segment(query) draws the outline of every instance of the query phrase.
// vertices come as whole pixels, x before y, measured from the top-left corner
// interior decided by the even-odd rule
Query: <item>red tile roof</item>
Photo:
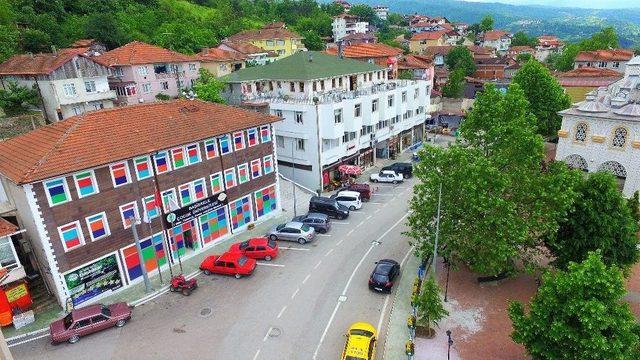
[[[343,52],[345,58],[366,58],[389,57],[397,56],[403,53],[402,49],[397,48],[380,43],[365,43],[361,44],[357,44],[344,47]],[[338,55],[338,48],[330,48],[326,50],[326,52],[333,55]]]
[[[407,55],[398,61],[398,69],[425,69],[433,67],[433,63],[431,59],[423,56]]]
[[[82,56],[89,48],[67,48],[59,50],[55,53],[44,53],[32,55],[25,54],[19,55],[14,55],[0,65],[0,75],[45,75],[49,74],[77,56]]]
[[[85,47],[89,47],[98,41],[94,39],[79,39],[75,41],[69,46],[72,48]]]
[[[557,74],[558,82],[565,87],[595,87],[606,86],[622,78],[624,75],[617,71],[610,69],[587,67],[582,67],[566,72]]]
[[[18,231],[18,227],[3,218],[0,217],[0,237],[12,235]]]
[[[184,62],[197,61],[197,57],[183,54],[170,50],[138,41],[134,41],[127,44],[107,52],[102,55],[92,58],[97,62],[101,63],[107,66],[126,65],[134,65],[158,63],[173,62]]]
[[[242,61],[246,59],[246,56],[238,52],[232,51],[227,51],[222,49],[216,48],[204,48],[198,55],[201,61],[206,62],[214,62],[237,61]]]
[[[447,30],[440,30],[438,31],[428,31],[415,34],[411,39],[411,41],[428,40],[435,40],[439,39],[445,35],[449,31]]]
[[[238,52],[246,55],[259,54],[267,53],[267,51],[250,43],[246,42],[235,42],[223,41],[222,45],[223,44],[230,48],[234,49]]]
[[[198,100],[174,100],[176,101],[148,103],[95,111],[72,117],[54,124],[43,127],[0,143],[0,173],[18,184],[29,183],[142,155],[238,130],[278,121],[280,118],[271,115]]]
[[[562,43],[556,36],[548,35],[545,35],[538,37],[538,45],[541,46],[558,46],[563,45],[563,41]]]
[[[303,37],[296,33],[290,30],[286,29],[279,28],[275,29],[270,28],[266,29],[248,30],[233,35],[227,38],[227,40],[232,42],[245,41],[261,40],[272,39],[303,39]]]
[[[263,27],[263,29],[279,29],[287,27],[285,26],[287,25],[283,22],[273,22],[271,23],[265,24]]]
[[[492,30],[486,32],[482,35],[482,39],[485,41],[494,41],[499,39],[504,36],[509,35],[509,33],[505,31],[501,30]]]
[[[607,50],[583,51],[578,53],[576,57],[575,61],[628,61],[632,58],[634,54],[633,50],[621,49],[611,49]]]
[[[523,52],[534,53],[535,51],[536,50],[529,46],[511,46],[508,51],[509,53],[518,54]]]

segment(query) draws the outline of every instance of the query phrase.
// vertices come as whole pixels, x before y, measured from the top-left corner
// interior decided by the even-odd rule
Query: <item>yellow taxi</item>
[[[376,330],[372,325],[364,322],[358,322],[351,325],[346,335],[347,338],[341,360],[375,360],[376,344],[377,335]]]

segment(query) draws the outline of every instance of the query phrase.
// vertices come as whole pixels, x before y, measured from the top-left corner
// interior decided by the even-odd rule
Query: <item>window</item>
[[[94,241],[104,238],[110,235],[110,231],[105,211],[101,213],[87,217],[85,219],[91,240]]]
[[[251,147],[257,145],[258,145],[258,133],[257,128],[251,128],[247,130],[247,138],[248,146]]]
[[[260,139],[262,143],[268,142],[272,140],[271,139],[270,125],[260,126]]]
[[[261,176],[262,174],[262,167],[261,160],[259,159],[254,159],[256,160],[252,160],[250,164],[251,174],[252,179],[254,179]]]
[[[230,135],[225,135],[219,138],[220,151],[222,155],[224,155],[232,152],[230,142]]]
[[[613,62],[612,66],[614,67],[612,68],[619,68],[620,66],[620,62]]]
[[[357,117],[361,117],[361,104],[356,104],[354,107],[354,116]]]
[[[160,82],[161,88],[163,90],[167,90],[169,89],[169,85],[168,81],[162,81],[164,82]]]
[[[79,199],[99,192],[98,186],[96,181],[94,171],[90,170],[74,174],[74,179],[77,192]]]
[[[142,198],[142,200],[144,215],[143,219],[153,219],[159,216],[159,205],[156,204],[156,200],[154,195],[151,195],[146,197]]]
[[[176,87],[179,89],[183,87],[183,81],[180,80],[176,80]]]
[[[250,180],[249,175],[248,163],[244,163],[237,166],[238,172],[238,184],[242,184],[247,182]]]
[[[122,67],[114,67],[113,70],[114,76],[123,76],[123,72]]]
[[[171,171],[171,166],[169,162],[169,156],[167,151],[160,151],[153,156],[156,170],[157,175],[158,174],[162,174]]]
[[[419,96],[419,90],[421,89],[417,88],[414,91],[414,99],[417,99]]]
[[[342,87],[343,85],[343,78],[338,78],[338,83],[339,87]]]
[[[153,176],[152,171],[150,157],[148,156],[144,156],[133,159],[136,176],[139,181],[149,178]]]
[[[283,46],[285,45],[285,41],[283,40],[277,40],[277,45],[279,46]]]
[[[74,115],[78,115],[82,114],[83,111],[82,111],[81,107],[77,106],[74,106],[72,109],[72,110],[74,114]]]
[[[374,99],[373,101],[372,99],[372,112],[377,112],[378,110],[378,105],[379,101],[378,99]]]
[[[76,92],[75,85],[72,83],[66,83],[68,84],[63,84],[63,90],[66,97],[72,97],[76,96]]]
[[[284,142],[284,137],[280,136],[281,135],[276,135],[276,143],[278,148],[283,148],[285,147]]]
[[[232,187],[236,186],[236,181],[235,168],[229,168],[231,169],[226,169],[224,172],[225,188],[228,189],[232,188]]]
[[[268,155],[263,158],[263,165],[264,173],[265,175],[270,173],[274,171],[273,164],[273,157],[272,155]]]
[[[312,82],[312,91],[315,92],[317,91],[317,82],[313,81],[315,82]]]
[[[65,252],[69,251],[85,244],[84,237],[80,225],[79,221],[76,221],[59,227],[58,228],[59,235]]]
[[[205,153],[206,159],[210,159],[214,158],[219,155],[218,154],[216,139],[209,139],[204,141]]]
[[[331,84],[332,88],[335,88],[336,86],[336,79],[334,78],[331,79]]]
[[[85,86],[85,89],[87,93],[91,93],[96,92],[96,90],[95,81],[86,81],[84,82]]]
[[[300,92],[304,92],[305,87],[304,84],[305,86],[304,82],[299,82],[299,90]]]
[[[148,70],[146,66],[140,66],[138,69],[138,71],[139,75],[143,76],[147,76],[148,74]],[[157,71],[156,72],[157,74]]]
[[[128,165],[126,161],[110,165],[110,170],[112,178],[114,188],[130,183],[131,181]]]
[[[189,71],[196,71],[196,64],[194,63],[189,63],[188,66]]]
[[[171,149],[171,153],[173,166],[173,169],[178,169],[187,166],[187,162],[185,158],[185,153],[184,148],[180,147],[178,148]]]
[[[195,144],[190,144],[186,146],[186,150],[187,154],[188,164],[191,165],[198,163],[201,161],[200,149],[198,143],[193,143]]]
[[[585,141],[587,136],[588,126],[585,122],[581,122],[576,125],[576,128],[575,141],[579,142],[583,142]]]
[[[303,124],[303,113],[299,111],[297,111],[293,114],[295,114],[295,120],[297,124]]]
[[[623,127],[619,127],[614,130],[612,141],[612,145],[613,147],[622,148],[625,146],[628,133],[627,129]]]
[[[223,173],[220,172],[213,174],[210,177],[211,191],[212,195],[223,191],[224,190],[222,178],[222,174]]]
[[[124,229],[130,228],[131,224],[131,218],[136,219],[140,219],[138,209],[136,201],[129,203],[120,206],[119,208]]]
[[[274,45],[274,41],[272,40],[266,40],[266,46],[268,46],[273,47]]]
[[[145,83],[141,85],[143,86],[142,87],[143,93],[150,93],[152,89],[151,84],[152,83]]]
[[[361,137],[371,133],[373,132],[373,126],[366,126],[366,125],[362,127],[360,131],[360,135]]]
[[[193,201],[197,201],[203,199],[207,197],[207,190],[205,178],[201,178],[201,179],[194,180],[191,184],[192,189]]]
[[[245,144],[244,135],[243,131],[233,132],[234,150],[236,151],[241,150],[245,148]]]
[[[343,142],[345,142],[345,143],[353,140],[357,138],[357,132],[345,132],[343,136]]]
[[[305,140],[303,139],[296,139],[296,150],[304,152],[305,150]]]
[[[294,82],[290,82],[290,90],[291,92],[295,92],[295,84]]]
[[[325,89],[325,80],[321,80],[320,83],[320,87],[323,92]]]
[[[394,97],[393,95],[389,95],[387,101],[388,99],[388,107],[392,107],[394,102]]]
[[[403,103],[405,103],[407,100],[407,92],[405,91],[404,90],[401,94],[401,98]]]
[[[165,212],[168,212],[173,211],[179,208],[177,201],[176,190],[172,188],[173,189],[166,190],[161,193],[162,203]]]
[[[282,110],[275,110],[274,115],[279,117],[283,117],[283,115]]]
[[[193,202],[190,183],[188,183],[178,186],[178,192],[181,206],[184,207],[192,203]]]
[[[334,110],[334,122],[337,124],[342,123],[342,109],[338,109]]]
[[[368,75],[368,80],[371,81],[373,80],[373,75],[374,74],[370,73]]]

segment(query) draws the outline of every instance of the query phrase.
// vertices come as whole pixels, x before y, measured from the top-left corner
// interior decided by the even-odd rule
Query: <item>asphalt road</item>
[[[409,252],[408,240],[403,234],[411,191],[415,179],[397,185],[375,185],[380,189],[361,210],[353,211],[348,219],[334,222],[331,232],[306,245],[280,241],[281,251],[280,256],[270,262],[262,262],[251,277],[240,279],[216,275],[198,275],[200,288],[187,298],[170,292],[134,309],[133,319],[121,329],[114,328],[85,337],[75,344],[51,345],[47,337],[10,348],[16,359],[219,359],[228,360],[339,359],[344,345],[344,332],[355,321],[367,321],[379,330],[378,358],[382,360],[388,316],[395,292],[390,295],[375,293],[368,289],[368,278],[376,260],[388,258],[401,262]],[[414,275],[402,273],[401,278]]]

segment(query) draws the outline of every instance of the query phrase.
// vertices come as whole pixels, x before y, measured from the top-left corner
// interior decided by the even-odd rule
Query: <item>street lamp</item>
[[[450,349],[453,343],[453,341],[451,337],[451,330],[447,330],[446,333],[448,337],[448,344],[447,359],[450,360]]]
[[[449,259],[447,258],[445,258],[445,262],[447,266],[447,270],[446,281],[445,289],[444,302],[447,302],[448,289],[449,279],[450,268],[451,264]]]

